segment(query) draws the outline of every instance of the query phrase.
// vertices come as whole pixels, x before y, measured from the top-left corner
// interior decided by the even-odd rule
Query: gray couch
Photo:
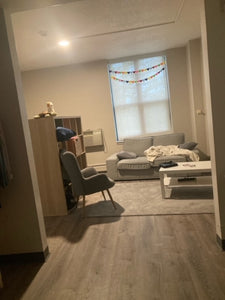
[[[181,162],[186,161],[186,157],[181,155],[171,156],[162,156],[155,159],[153,163],[148,161],[144,153],[149,147],[163,145],[161,146],[172,145],[179,145],[185,143],[185,137],[183,133],[172,133],[174,134],[169,134],[154,136],[134,138],[128,138],[124,140],[123,149],[126,152],[132,152],[137,154],[136,158],[119,159],[116,153],[110,156],[106,161],[107,175],[111,178],[115,180],[125,180],[146,179],[159,178],[159,167],[161,163],[168,161]]]

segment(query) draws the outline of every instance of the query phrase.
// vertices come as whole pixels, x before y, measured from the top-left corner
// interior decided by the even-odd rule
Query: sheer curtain
[[[114,63],[108,65],[111,87],[112,100],[114,112],[114,116],[117,136],[117,140],[120,141],[127,137],[163,132],[167,132],[171,130],[171,119],[169,95],[169,91],[167,77],[166,58],[162,56],[154,57],[122,62]]]

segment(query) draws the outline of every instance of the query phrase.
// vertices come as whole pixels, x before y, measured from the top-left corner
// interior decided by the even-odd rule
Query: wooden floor
[[[85,299],[100,300],[143,300],[160,299],[175,300],[208,299],[225,300],[225,254],[217,245],[215,239],[215,227],[213,214],[128,217],[116,218],[90,218],[82,219],[74,213],[65,217],[51,217],[46,219],[46,224],[49,246],[51,253],[46,263],[42,264],[36,263],[7,264],[1,267],[5,287],[0,293],[0,300],[13,300],[17,299],[30,300],[34,299],[41,300],[81,300]]]

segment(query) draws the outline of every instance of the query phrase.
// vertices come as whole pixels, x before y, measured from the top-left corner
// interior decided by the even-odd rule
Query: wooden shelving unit
[[[84,149],[82,132],[81,121],[81,117],[59,117],[55,118],[51,117],[45,117],[47,118],[31,119],[29,121],[33,149],[35,162],[40,193],[43,211],[44,216],[59,216],[68,214],[69,209],[65,193],[65,189],[62,174],[61,166],[59,156],[59,149],[63,148],[73,152],[77,156],[81,169],[86,168],[86,155]],[[78,141],[67,141],[62,143],[58,143],[56,137],[56,126],[64,127],[73,129],[78,134]]]
[[[79,117],[56,117],[55,119],[54,117],[56,127],[63,127],[71,129],[75,131],[77,135],[77,140],[70,140],[63,142],[59,142],[58,144],[59,148],[63,148],[74,153],[76,156],[78,160],[81,169],[83,169],[87,166],[85,149],[84,146],[84,141],[82,129],[81,118]]]

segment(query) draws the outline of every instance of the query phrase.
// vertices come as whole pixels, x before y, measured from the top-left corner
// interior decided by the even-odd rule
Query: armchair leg
[[[107,192],[111,201],[114,208],[115,210],[116,208],[116,206],[114,202],[111,194],[109,190],[107,188]]]
[[[0,288],[3,288],[3,282],[1,272],[0,273]]]
[[[83,217],[85,218],[86,215],[85,210],[85,195],[83,195]]]
[[[101,191],[105,201],[106,201],[106,197],[105,196],[104,191]]]

